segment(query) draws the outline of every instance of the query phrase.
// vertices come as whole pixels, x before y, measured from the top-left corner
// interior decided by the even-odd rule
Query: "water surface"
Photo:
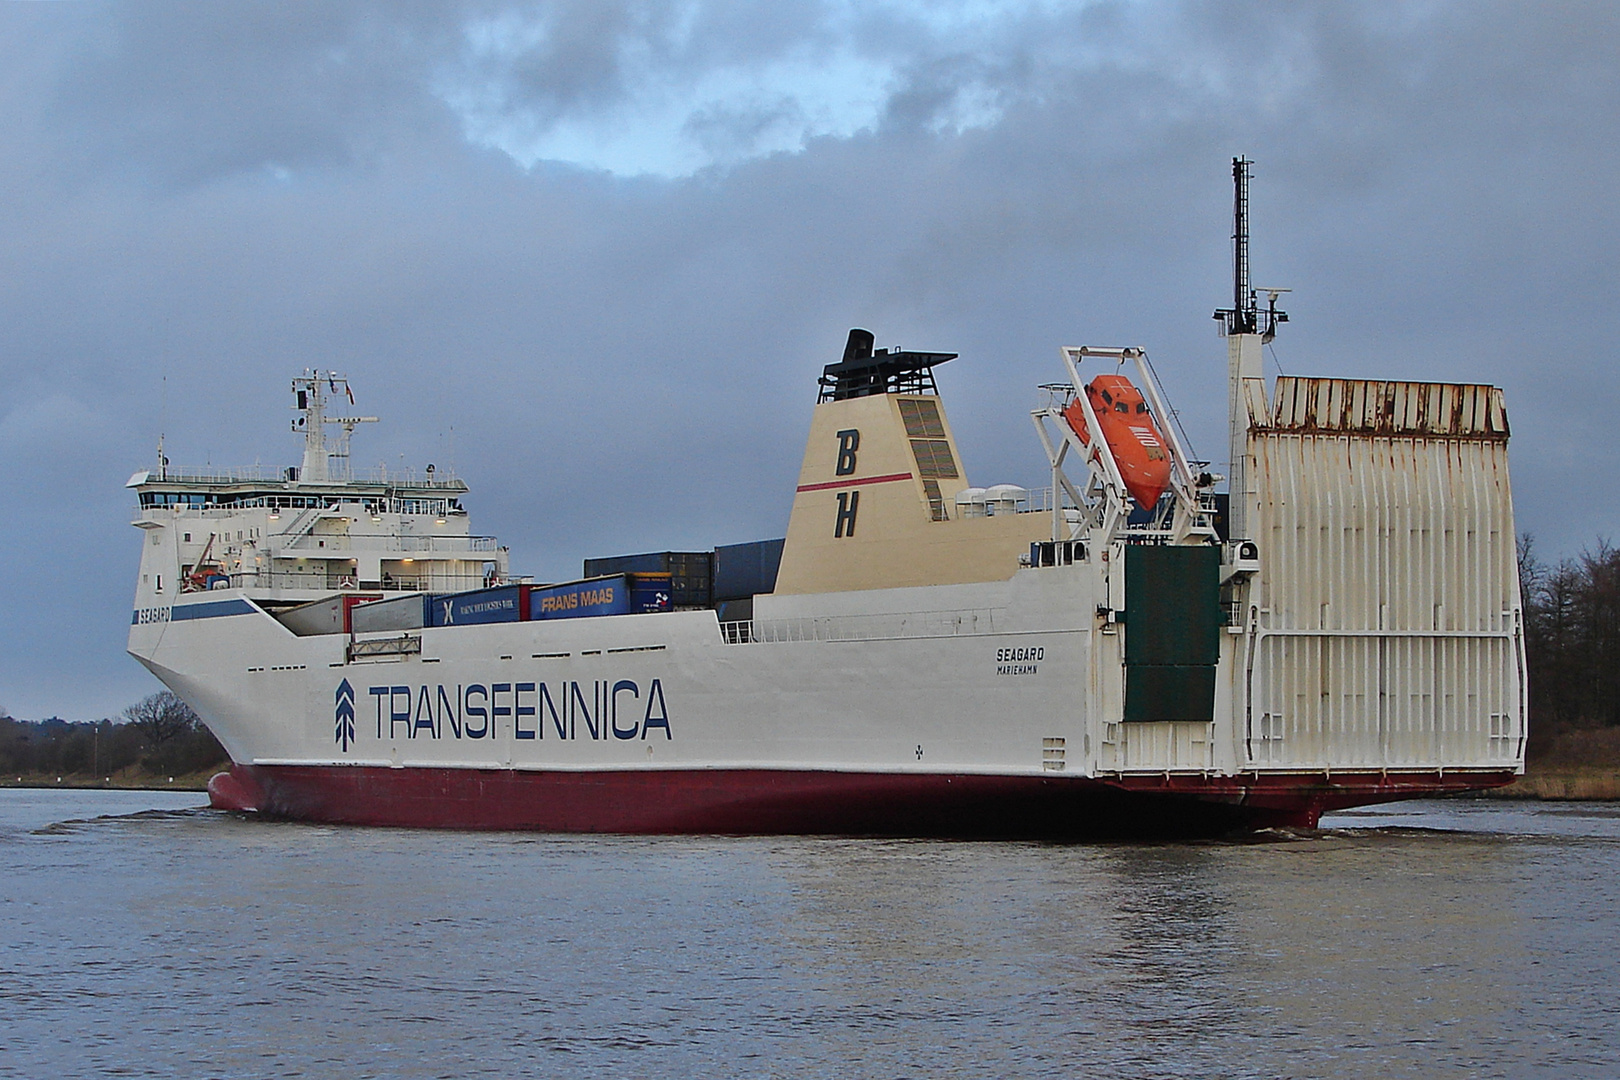
[[[0,1076],[789,1076],[1612,1077],[1620,1074],[1620,808],[1608,805],[1427,801],[1330,816],[1318,836],[1244,843],[1082,845],[873,841],[823,838],[635,838],[429,832],[269,823],[210,811],[192,794],[0,790]]]

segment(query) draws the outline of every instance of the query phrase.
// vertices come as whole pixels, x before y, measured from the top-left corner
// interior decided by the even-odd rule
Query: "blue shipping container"
[[[772,593],[785,542],[782,538],[743,544],[719,546],[714,550],[712,595],[714,601],[719,602],[742,599],[756,595]]]
[[[707,607],[711,602],[712,552],[679,552],[667,551],[585,560],[583,573],[588,578],[625,574],[663,573],[671,576],[671,598],[674,605],[685,607]]]
[[[628,574],[631,597],[631,611],[643,613],[673,610],[673,601],[671,578],[669,574],[638,574]]]
[[[625,574],[559,585],[532,587],[530,594],[530,619],[537,620],[625,614],[633,610],[630,580]]]
[[[430,626],[437,627],[522,621],[527,614],[525,601],[528,585],[512,585],[455,594],[441,594],[433,596],[428,603]]]
[[[587,578],[628,573],[650,573],[665,572],[669,570],[667,553],[659,552],[589,559],[584,560],[583,572]]]

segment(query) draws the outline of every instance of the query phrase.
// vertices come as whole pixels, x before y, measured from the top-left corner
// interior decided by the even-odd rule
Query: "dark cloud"
[[[61,128],[58,149],[69,163],[85,169],[144,172],[160,181],[199,182],[225,175],[371,165],[394,142],[433,122],[434,103],[425,86],[431,65],[455,44],[460,13],[454,4],[288,4],[265,0],[224,4],[162,2],[85,6],[63,17],[72,38],[58,78],[48,92],[48,119]]]
[[[343,368],[381,424],[356,436],[356,463],[453,463],[473,485],[474,524],[512,544],[518,569],[559,578],[586,555],[781,535],[819,367],[836,356],[848,326],[867,325],[886,343],[963,353],[939,374],[974,482],[1043,482],[1026,415],[1062,344],[1147,344],[1199,448],[1219,454],[1225,355],[1208,313],[1227,299],[1228,158],[1255,157],[1256,275],[1296,290],[1275,358],[1289,372],[1495,381],[1509,390],[1519,521],[1553,554],[1617,533],[1615,324],[1620,23],[1608,6],[1465,3],[1394,7],[1374,4],[1019,4],[978,16],[904,5],[544,5],[13,5],[0,9],[0,194],[8,215],[0,241],[0,458],[10,499],[0,583],[9,611],[0,653],[0,703],[22,714],[110,714],[149,685],[121,649],[138,548],[123,478],[149,461],[160,429],[176,464],[291,464],[285,383],[303,365]],[[655,85],[689,89],[714,70],[759,71],[757,61],[884,73],[866,121],[835,133],[805,126],[802,150],[771,153],[771,140],[838,94],[763,78],[746,94],[690,94],[665,126],[699,155],[692,174],[663,180],[542,159],[526,169],[471,127],[461,92],[493,85],[494,115],[534,130],[632,119]],[[504,54],[478,53],[479,33],[509,30]]]

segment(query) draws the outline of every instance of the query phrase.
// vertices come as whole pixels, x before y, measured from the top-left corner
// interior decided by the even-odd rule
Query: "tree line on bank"
[[[161,691],[125,709],[122,724],[108,719],[86,722],[68,722],[55,717],[39,721],[20,721],[0,710],[0,777],[12,778],[44,775],[107,778],[134,766],[150,776],[174,776],[198,772],[216,765],[223,767],[228,759],[222,747],[186,704],[169,691]]]
[[[1556,755],[1573,759],[1571,763],[1616,764],[1603,759],[1620,752],[1620,551],[1604,541],[1577,556],[1551,564],[1542,563],[1535,555],[1533,537],[1525,535],[1519,541],[1519,566],[1524,608],[1529,687],[1530,755],[1535,758]]]

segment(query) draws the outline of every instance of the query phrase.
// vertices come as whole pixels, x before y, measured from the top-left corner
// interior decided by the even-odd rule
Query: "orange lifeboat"
[[[1127,378],[1119,375],[1098,375],[1084,388],[1129,493],[1143,509],[1152,509],[1170,483],[1171,465],[1165,442],[1158,431],[1143,395]],[[1065,417],[1084,445],[1089,443],[1089,435],[1081,403],[1077,399],[1064,410]]]

